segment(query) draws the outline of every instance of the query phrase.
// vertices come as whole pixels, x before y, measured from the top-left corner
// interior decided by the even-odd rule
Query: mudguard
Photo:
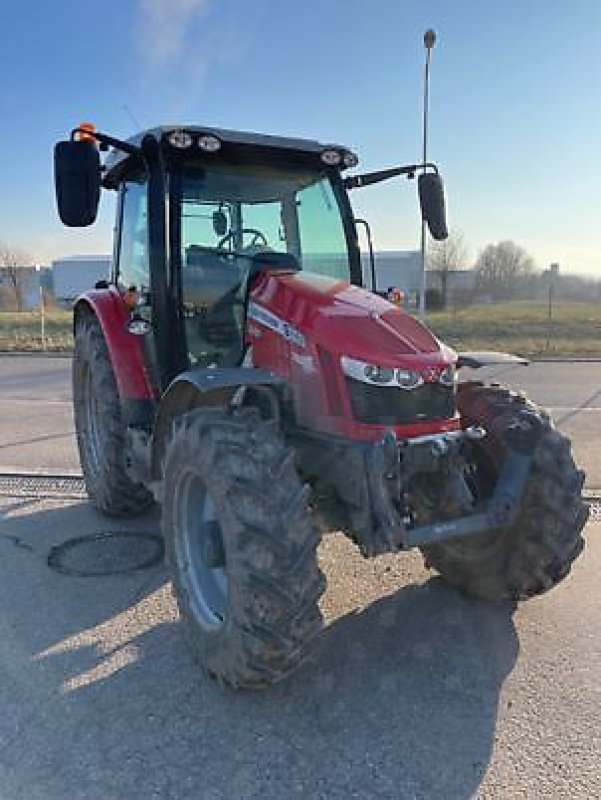
[[[128,333],[127,326],[129,315],[127,309],[116,287],[112,286],[106,289],[98,289],[86,292],[77,299],[74,308],[74,326],[76,326],[78,316],[87,311],[94,313],[100,324],[107,345],[120,398],[122,403],[131,400],[153,400],[157,397],[145,360],[142,337]]]
[[[161,399],[152,437],[152,460],[151,473],[154,478],[160,478],[160,465],[163,457],[166,437],[174,417],[201,406],[227,406],[231,401],[235,393],[242,387],[274,386],[282,384],[282,379],[275,373],[264,369],[245,367],[228,368],[194,369],[180,374],[171,383]]]

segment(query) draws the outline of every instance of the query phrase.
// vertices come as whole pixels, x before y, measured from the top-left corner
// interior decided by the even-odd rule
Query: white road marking
[[[546,410],[551,413],[578,412],[578,413],[585,412],[601,412],[601,407],[567,407],[560,406],[556,407],[542,407]]]

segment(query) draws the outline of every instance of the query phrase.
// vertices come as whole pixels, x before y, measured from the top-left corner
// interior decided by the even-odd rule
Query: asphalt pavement
[[[32,471],[75,474],[80,472],[76,445],[71,401],[70,362],[69,358],[0,356],[0,471]],[[587,473],[587,487],[601,490],[601,448],[593,445],[601,440],[601,362],[536,362],[527,367],[515,366],[465,371],[466,376],[489,381],[497,381],[516,389],[523,389],[536,402],[550,410],[559,428],[571,437],[576,460]]]
[[[164,568],[160,564],[142,571],[112,574],[127,561],[146,554],[147,540],[98,540],[88,550],[71,551],[71,566],[104,568],[102,577],[78,577],[50,568],[47,557],[75,537],[112,532],[158,534],[157,512],[131,522],[100,517],[83,499],[1,496],[0,511],[0,800],[110,800],[157,798],[223,800],[419,798],[425,800],[591,798],[601,797],[601,597],[598,581],[601,564],[600,523],[591,521],[585,531],[587,546],[569,578],[547,595],[517,606],[491,606],[466,599],[429,572],[416,552],[364,561],[344,536],[327,536],[319,556],[329,584],[322,605],[327,624],[314,659],[286,682],[259,693],[223,691],[197,671],[184,641]],[[27,471],[77,470],[68,397],[68,363],[61,359],[17,359],[0,358],[0,463]],[[574,448],[585,456],[597,443],[601,365],[536,365],[518,376],[529,393],[568,423],[581,417]],[[498,379],[518,382],[510,372]]]
[[[67,474],[80,472],[75,438],[71,396],[70,359],[65,357],[21,356],[0,356],[0,472],[18,471]]]

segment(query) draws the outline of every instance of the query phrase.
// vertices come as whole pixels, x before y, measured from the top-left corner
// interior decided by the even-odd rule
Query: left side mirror
[[[91,225],[96,219],[100,194],[101,182],[100,156],[95,145],[86,141],[61,141],[55,145],[54,157],[56,198],[59,215],[62,222],[69,227],[83,227]]]
[[[420,174],[418,178],[418,189],[422,218],[427,223],[430,233],[436,241],[445,240],[448,236],[444,190],[442,179],[438,173],[434,172]]]

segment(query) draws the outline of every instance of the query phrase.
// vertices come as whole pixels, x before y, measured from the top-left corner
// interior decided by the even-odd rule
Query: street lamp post
[[[423,105],[423,139],[422,162],[425,166],[427,162],[428,126],[429,98],[429,82],[430,62],[431,52],[434,46],[436,39],[436,34],[433,29],[429,29],[425,32],[423,40],[426,51],[424,78]],[[421,319],[425,318],[426,306],[426,223],[422,218],[421,227],[421,243],[420,247],[421,259],[421,281],[420,302],[419,309]]]

